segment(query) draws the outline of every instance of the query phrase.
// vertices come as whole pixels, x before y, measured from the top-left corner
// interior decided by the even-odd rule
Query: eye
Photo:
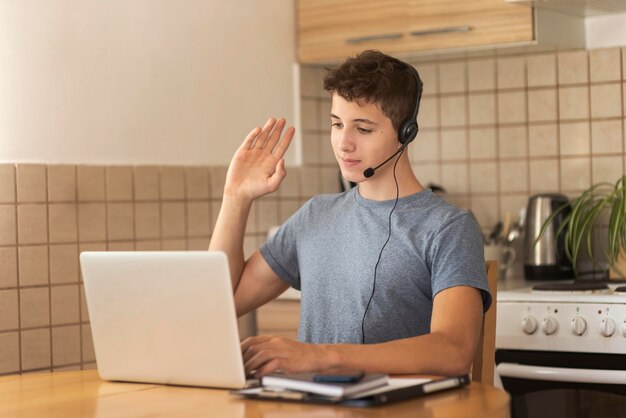
[[[360,133],[364,134],[368,134],[372,132],[372,130],[370,129],[359,127],[357,127],[357,131]]]
[[[339,129],[343,127],[343,124],[340,122],[333,122],[332,124],[331,122],[331,127],[335,128],[339,128]]]

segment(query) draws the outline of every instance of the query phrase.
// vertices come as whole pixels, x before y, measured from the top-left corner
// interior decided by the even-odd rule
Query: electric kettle
[[[526,215],[524,245],[524,271],[526,279],[533,280],[547,280],[570,279],[574,277],[572,265],[565,255],[563,232],[557,238],[556,234],[565,217],[571,212],[571,206],[566,196],[559,194],[540,194],[529,197]],[[565,209],[560,211],[553,219],[550,226],[546,230],[540,240],[536,241],[540,234],[542,226],[553,213],[565,204]]]

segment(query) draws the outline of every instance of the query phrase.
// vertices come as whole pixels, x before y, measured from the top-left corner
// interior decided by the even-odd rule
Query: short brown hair
[[[406,63],[376,50],[365,50],[355,57],[348,59],[338,67],[330,69],[324,79],[324,89],[331,93],[335,93],[348,101],[359,101],[378,104],[385,115],[390,118],[396,131],[404,121],[411,117],[418,99],[416,85],[417,81]]]

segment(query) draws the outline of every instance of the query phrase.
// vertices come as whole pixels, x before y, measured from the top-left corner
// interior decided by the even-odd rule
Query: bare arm
[[[274,275],[270,268],[263,269],[264,260],[252,257],[257,260],[250,264],[251,268],[250,273],[246,273],[249,264],[244,260],[243,243],[247,221],[253,201],[266,194],[274,192],[286,176],[283,157],[289,145],[294,133],[293,127],[288,128],[281,140],[281,134],[285,126],[285,119],[275,120],[271,117],[262,129],[256,128],[250,132],[233,157],[227,174],[222,204],[209,247],[213,251],[224,251],[228,256],[238,314],[240,310],[237,295],[240,287],[255,282],[251,280],[240,280],[244,275],[253,276],[252,272],[265,277],[260,277],[261,281],[272,283],[279,279],[273,286],[256,288],[261,294],[243,293],[251,297],[259,297],[262,301],[276,293],[282,281]],[[248,306],[253,306],[252,301],[243,302]]]
[[[289,372],[324,371],[337,368],[358,369],[370,372],[379,372],[397,374],[418,374],[455,375],[468,373],[478,344],[482,322],[482,304],[480,291],[470,287],[460,286],[447,289],[437,294],[434,300],[430,334],[377,344],[306,344],[275,337],[251,337],[245,340],[242,345],[247,373],[256,370],[258,375],[263,375],[278,369]]]

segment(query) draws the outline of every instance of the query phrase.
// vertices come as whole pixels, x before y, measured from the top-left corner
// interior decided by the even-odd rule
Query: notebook
[[[355,382],[320,382],[315,378],[320,375],[313,373],[293,373],[287,374],[275,373],[262,377],[261,384],[266,387],[271,387],[283,389],[301,391],[329,396],[351,396],[373,388],[385,385],[388,381],[388,374],[367,374]]]
[[[227,388],[244,388],[246,383],[227,257],[224,253],[203,251],[175,252],[82,252],[80,260],[99,376],[105,380]]]
[[[292,390],[282,390],[265,386],[232,391],[233,394],[246,398],[251,399],[293,402],[300,402],[322,404],[332,404],[356,407],[365,407],[381,405],[420,397],[435,393],[464,387],[470,383],[469,375],[435,378],[389,378],[387,384],[349,396],[327,396]]]

